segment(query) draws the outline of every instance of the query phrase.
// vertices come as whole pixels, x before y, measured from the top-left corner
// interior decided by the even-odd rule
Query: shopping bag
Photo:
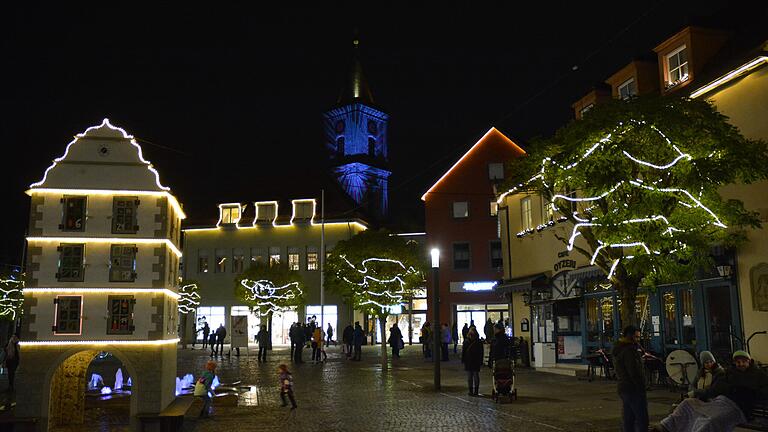
[[[206,396],[207,394],[207,388],[203,382],[199,380],[195,385],[193,395],[197,397],[200,396],[198,397]]]

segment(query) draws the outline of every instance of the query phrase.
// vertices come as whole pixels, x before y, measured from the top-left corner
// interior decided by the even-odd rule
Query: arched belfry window
[[[368,138],[368,154],[371,156],[375,156],[376,140],[374,137],[370,136]]]

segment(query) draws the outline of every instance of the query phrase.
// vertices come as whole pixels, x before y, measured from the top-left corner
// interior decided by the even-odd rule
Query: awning
[[[605,278],[606,276],[604,272],[600,267],[592,265],[583,267],[570,271],[567,276],[571,280],[575,279],[580,280],[584,280],[596,278]]]
[[[525,292],[540,288],[544,288],[548,287],[549,272],[526,277],[513,279],[504,281],[496,286],[494,290],[499,293],[506,294],[504,293]]]

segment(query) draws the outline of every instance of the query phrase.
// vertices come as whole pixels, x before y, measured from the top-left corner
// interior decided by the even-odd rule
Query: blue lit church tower
[[[389,115],[374,107],[373,98],[363,74],[358,54],[359,41],[355,39],[354,44],[354,55],[351,72],[347,83],[343,88],[335,107],[324,113],[326,144],[331,156],[332,168],[338,181],[349,196],[373,218],[379,220],[386,218],[388,211],[388,179],[391,173],[388,169],[387,128]]]

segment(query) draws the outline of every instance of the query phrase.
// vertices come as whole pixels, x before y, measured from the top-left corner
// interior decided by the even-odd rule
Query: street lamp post
[[[439,307],[439,259],[440,251],[436,247],[431,250],[431,258],[433,278],[432,292],[433,324],[433,352],[432,352],[434,364],[434,386],[436,391],[441,390],[441,368],[439,350],[441,339],[441,333]]]

